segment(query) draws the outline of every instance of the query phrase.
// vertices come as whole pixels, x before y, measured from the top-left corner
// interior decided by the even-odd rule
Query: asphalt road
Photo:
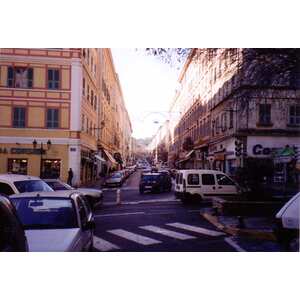
[[[221,232],[200,215],[200,211],[207,203],[184,206],[179,200],[175,199],[173,192],[169,193],[155,194],[147,194],[139,195],[138,186],[140,175],[140,171],[136,171],[124,184],[120,191],[121,204],[116,204],[117,193],[117,189],[113,188],[104,190],[104,203],[103,207],[95,212],[96,228],[94,242],[95,251],[166,251],[170,252],[175,251],[185,252],[186,251],[213,251],[244,251],[233,239]]]

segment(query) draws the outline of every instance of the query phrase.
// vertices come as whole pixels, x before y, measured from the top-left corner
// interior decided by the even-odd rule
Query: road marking
[[[162,242],[151,238],[150,238],[137,234],[121,229],[116,229],[114,230],[108,230],[108,232],[113,234],[131,241],[135,242],[139,244],[145,245],[149,245],[161,243]]]
[[[150,225],[148,226],[140,226],[141,229],[143,229],[156,233],[160,234],[177,239],[182,240],[193,239],[197,238],[196,237],[189,235],[181,233],[180,233],[166,229],[156,226]]]
[[[94,248],[95,248],[100,251],[105,251],[116,250],[120,249],[119,247],[105,240],[98,237],[94,236],[93,240],[93,244]]]
[[[167,198],[165,199],[153,199],[145,200],[135,201],[125,202],[122,204],[137,204],[152,203],[156,203],[173,202],[179,202],[181,201],[173,198]]]
[[[204,228],[196,226],[189,225],[187,224],[180,223],[174,222],[176,223],[170,223],[166,224],[166,225],[186,230],[203,234],[211,236],[219,236],[226,235],[222,232],[211,230]]]
[[[246,252],[246,250],[242,248],[230,238],[228,237],[224,239],[226,242],[236,250],[239,252]]]
[[[118,213],[112,214],[94,215],[94,218],[106,217],[121,216],[134,215],[145,214],[145,212],[134,212],[130,213]]]

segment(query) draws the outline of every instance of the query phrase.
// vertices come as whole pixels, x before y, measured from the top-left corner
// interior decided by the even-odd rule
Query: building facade
[[[177,166],[184,168],[210,168],[219,169],[233,175],[238,167],[242,167],[246,160],[252,159],[261,160],[272,160],[277,170],[278,180],[292,180],[288,170],[300,170],[298,150],[300,146],[300,101],[299,50],[293,49],[223,49],[193,49],[189,56],[179,79],[180,89],[177,93],[174,101],[182,111],[182,115],[174,130],[174,142],[171,149],[175,156]]]
[[[79,185],[95,181],[99,176],[102,165],[108,161],[117,164],[113,157],[114,153],[121,151],[120,140],[123,133],[117,123],[119,119],[114,109],[119,97],[115,97],[115,85],[110,92],[110,83],[106,87],[104,79],[110,82],[106,77],[111,77],[116,73],[109,73],[111,63],[103,58],[103,52],[110,53],[109,49],[86,48],[82,49],[68,49],[64,48],[52,49],[45,48],[37,49],[26,48],[22,49],[9,49],[1,48],[0,53],[0,173],[8,172],[25,174],[44,177],[58,177],[67,182],[68,171],[71,167],[74,175],[72,184]],[[102,144],[107,150],[109,157],[102,158]]]

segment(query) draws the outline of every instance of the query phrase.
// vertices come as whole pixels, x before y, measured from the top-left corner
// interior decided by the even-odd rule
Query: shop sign
[[[274,151],[279,148],[274,148],[264,147],[260,144],[256,144],[258,145],[254,145],[252,151],[253,149],[253,154],[256,155],[269,155],[274,152]]]
[[[10,151],[11,154],[37,154],[39,155],[44,154],[47,152],[43,149],[42,151],[42,149],[26,148],[11,148]]]
[[[0,154],[5,154],[9,153],[14,154],[36,154],[40,155],[41,154],[45,154],[46,152],[45,150],[30,148],[11,148],[10,151],[6,148],[0,148]]]

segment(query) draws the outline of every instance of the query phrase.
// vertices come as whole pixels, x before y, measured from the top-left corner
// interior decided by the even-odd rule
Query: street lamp
[[[42,177],[42,163],[43,155],[44,151],[45,151],[43,147],[43,143],[41,141],[41,145],[40,148],[37,148],[37,144],[38,144],[36,140],[35,140],[31,143],[33,144],[33,148],[36,149],[41,150],[39,151],[40,153],[40,177]],[[46,144],[47,144],[47,150],[50,150],[52,144],[50,140],[48,140]]]

